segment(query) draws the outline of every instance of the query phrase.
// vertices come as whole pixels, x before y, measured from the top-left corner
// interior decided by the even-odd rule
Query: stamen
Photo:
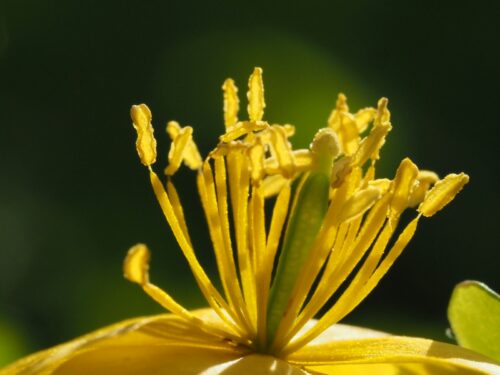
[[[427,217],[431,217],[454,199],[454,198],[462,189],[464,185],[468,183],[469,179],[469,176],[463,173],[457,174],[449,174],[443,179],[437,182],[431,190],[427,194],[424,200],[419,206],[418,211]]]
[[[248,152],[249,162],[250,160],[251,177],[254,184],[261,181],[263,178],[265,173],[264,166],[264,147],[258,138],[254,145],[251,146]]]
[[[353,309],[371,292],[402,252],[413,236],[415,232],[419,218],[417,217],[405,228],[387,255],[373,274],[362,288],[357,290],[351,287],[348,288],[333,307],[325,314],[318,321],[311,329],[297,339],[286,346],[281,355],[285,356],[297,350],[305,345],[322,333],[327,328],[341,319]]]
[[[369,124],[373,121],[377,112],[377,110],[373,108],[370,107],[359,110],[354,116],[355,120],[358,129],[358,133],[360,134],[364,132],[367,128]]]
[[[243,153],[243,150],[235,150],[227,155],[229,182],[230,191],[233,210],[234,225],[236,238],[238,264],[241,280],[244,298],[253,328],[256,327],[257,312],[256,299],[256,288],[255,284],[249,245],[247,220],[248,216],[248,201],[250,181],[249,170],[249,162]]]
[[[410,197],[409,204],[408,202],[409,207],[415,207],[421,203],[424,199],[431,185],[435,184],[439,180],[439,176],[434,172],[425,170],[421,170],[418,174],[413,191]]]
[[[187,226],[184,213],[180,199],[176,189],[173,183],[169,179],[167,182],[167,191],[173,208],[176,216],[179,222],[179,224],[183,232],[186,239],[192,248],[192,245]]]
[[[225,338],[230,338],[236,342],[242,342],[241,337],[226,330],[223,330],[195,316],[178,303],[167,293],[155,285],[149,282],[149,272],[148,274],[150,254],[148,248],[143,244],[137,244],[130,249],[124,262],[124,274],[125,278],[132,282],[139,284],[149,296],[166,309],[182,318],[193,327],[210,334]]]
[[[231,313],[231,310],[226,302],[215,288],[197,259],[193,249],[185,237],[174,211],[169,198],[164,188],[162,183],[154,172],[150,170],[150,177],[152,186],[158,201],[176,239],[183,253],[187,260],[199,287],[207,301],[223,321],[225,321],[230,327],[244,336],[244,334],[241,330],[233,321],[237,321],[234,316],[228,317],[226,312]]]
[[[171,176],[178,170],[182,161],[191,169],[195,170],[201,168],[202,160],[196,145],[192,139],[192,135],[193,131],[192,127],[188,126],[181,128],[178,123],[174,121],[170,121],[167,125],[167,132],[172,140],[170,150],[168,155],[169,165],[164,171],[166,175]]]
[[[223,109],[224,113],[224,119],[226,130],[235,125],[238,121],[237,117],[239,109],[239,100],[237,94],[238,90],[233,80],[231,79],[227,79],[222,86],[224,95],[224,105]]]
[[[238,122],[233,126],[227,129],[226,133],[219,137],[220,141],[223,142],[228,143],[237,139],[243,136],[252,132],[259,131],[265,129],[269,126],[266,122],[259,121],[255,122],[243,121],[245,122]]]
[[[314,293],[309,302],[304,308],[294,324],[285,337],[284,342],[290,341],[295,335],[320,309],[345,281],[362,258],[377,235],[385,220],[390,198],[387,194],[383,199],[379,200],[373,208],[368,214],[358,235],[354,240],[353,238],[361,222],[359,218],[352,222],[353,227],[349,229],[345,245],[339,252],[334,248],[317,289]]]
[[[257,67],[253,72],[249,79],[249,89],[247,94],[248,102],[248,108],[247,106],[250,121],[253,122],[261,121],[264,113],[265,104],[264,97],[264,90],[262,76],[262,69]]]
[[[278,163],[280,170],[284,177],[291,178],[294,172],[294,159],[290,143],[288,141],[287,136],[283,128],[275,125],[270,128],[271,134],[271,150],[274,156]]]
[[[212,169],[208,160],[204,162],[203,169],[198,175],[197,179],[200,196],[205,213],[213,246],[218,269],[224,291],[228,299],[232,313],[237,317],[236,321],[245,326],[244,322],[245,318],[242,311],[243,300],[237,279],[234,264],[230,240],[227,213],[227,199],[225,189],[225,179],[225,171],[222,177],[223,161],[222,156],[216,160],[216,167],[218,170],[217,179],[217,187],[219,195],[219,199],[217,199]]]
[[[347,105],[347,99],[344,94],[340,93],[337,100],[336,107],[332,112],[328,120],[328,126],[337,132],[341,141],[343,153],[346,155],[352,155],[357,149],[359,142],[359,132],[357,124],[354,117],[349,113],[349,109]]]
[[[351,220],[363,214],[372,207],[374,203],[380,199],[381,194],[379,189],[375,187],[370,186],[363,190],[356,192],[344,205],[341,212],[340,217],[340,222],[346,222]]]
[[[142,164],[146,166],[149,166],[155,163],[156,159],[156,141],[154,137],[154,131],[151,123],[152,115],[150,109],[144,104],[140,104],[138,105],[133,105],[130,112],[133,123],[133,125],[137,132],[136,148]]]
[[[376,179],[375,166],[391,125],[387,98],[380,99],[377,108],[365,108],[350,114],[345,95],[340,94],[328,121],[328,127],[317,132],[308,150],[293,150],[288,138],[295,133],[292,125],[270,125],[262,120],[265,106],[262,70],[256,67],[248,83],[248,121],[238,121],[239,99],[234,81],[228,78],[223,85],[225,134],[219,137],[220,142],[203,162],[193,139],[191,126],[181,128],[176,122],[168,122],[167,132],[172,140],[166,171],[167,177],[166,188],[150,166],[156,161],[156,146],[149,108],[143,104],[132,106],[131,114],[137,134],[136,148],[142,163],[148,167],[152,186],[161,208],[207,302],[223,322],[221,326],[199,319],[150,282],[148,273],[149,251],[142,243],[131,248],[124,265],[125,278],[142,286],[143,290],[162,306],[181,317],[189,325],[207,334],[229,339],[258,351],[285,356],[308,343],[355,308],[377,284],[401,253],[414,234],[420,217],[433,215],[449,203],[468,181],[468,175],[452,174],[439,181],[435,172],[421,171],[407,158],[402,161],[393,180]],[[216,289],[197,259],[190,239],[182,205],[171,178],[183,162],[190,168],[198,171],[197,182],[225,298]],[[417,205],[420,214],[406,226],[386,255],[384,253],[397,227],[401,214],[406,208]],[[300,336],[295,337],[351,276],[351,280],[336,302],[313,327]],[[265,199],[276,196],[268,233],[266,233]],[[302,176],[290,210],[291,184],[297,176]],[[273,281],[273,268],[280,241],[282,245]],[[228,196],[231,201],[234,235],[232,240]],[[373,122],[369,134],[361,137]],[[287,227],[282,239],[282,230],[286,221]]]
[[[393,183],[394,187],[393,197],[391,202],[390,215],[391,220],[395,220],[409,205],[409,199],[412,193],[414,187],[414,183],[418,175],[418,168],[409,158],[405,158],[400,164]]]

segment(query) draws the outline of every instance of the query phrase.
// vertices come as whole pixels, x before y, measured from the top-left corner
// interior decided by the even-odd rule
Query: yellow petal
[[[335,364],[399,364],[418,363],[449,367],[461,371],[460,374],[500,374],[500,364],[479,354],[457,346],[426,339],[394,336],[351,339],[340,339],[333,336],[331,340],[315,344],[314,342],[289,356],[288,360],[292,363],[304,366],[331,366]]]

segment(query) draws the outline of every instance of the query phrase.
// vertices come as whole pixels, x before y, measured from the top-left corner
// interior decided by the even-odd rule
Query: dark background
[[[415,239],[377,290],[345,321],[399,333],[427,336],[445,340],[446,307],[453,285],[464,279],[478,279],[499,289],[498,172],[499,28],[500,2],[481,0],[472,2],[402,1],[203,1],[194,2],[148,1],[2,0],[0,10],[0,364],[115,321],[137,315],[163,311],[135,286],[122,279],[121,263],[128,247],[141,240],[153,250],[152,279],[190,308],[204,304],[151,192],[146,172],[137,159],[129,113],[130,104],[145,102],[153,109],[162,167],[169,146],[162,126],[172,118],[195,127],[195,136],[203,152],[210,150],[223,128],[220,86],[226,77],[236,78],[243,99],[247,79],[254,66],[264,67],[268,120],[297,125],[295,144],[304,147],[317,127],[323,126],[340,90],[347,93],[352,110],[374,104],[381,95],[389,98],[394,128],[383,150],[380,174],[391,177],[401,158],[409,156],[420,166],[442,174],[464,171],[471,175],[471,182],[447,210],[422,223]],[[190,226],[201,261],[214,269],[191,172],[181,172],[176,180],[188,213]]]

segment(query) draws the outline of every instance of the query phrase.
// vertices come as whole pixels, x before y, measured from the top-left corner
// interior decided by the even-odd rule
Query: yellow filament
[[[226,130],[237,123],[237,117],[239,109],[239,100],[237,94],[238,90],[233,80],[231,79],[227,79],[222,86],[224,95],[224,105],[223,109],[224,113],[224,119]]]
[[[138,244],[130,248],[124,263],[124,274],[127,279],[142,286],[143,290],[153,299],[167,310],[182,318],[193,327],[201,330],[207,333],[221,337],[228,337],[237,342],[241,342],[241,338],[226,330],[222,330],[214,325],[196,317],[178,303],[167,293],[155,285],[150,283],[148,274],[150,254],[148,248],[143,244]]]
[[[167,192],[174,211],[180,226],[188,243],[192,246],[191,240],[189,236],[187,225],[185,219],[185,217],[180,199],[178,194],[173,183],[169,179],[167,182]]]
[[[310,320],[336,291],[342,284],[358,263],[369,248],[384,222],[389,202],[390,195],[387,195],[375,205],[368,215],[356,239],[352,242],[344,242],[349,248],[335,255],[332,262],[328,262],[318,288],[312,296],[310,301],[304,308],[299,317],[290,331],[287,336],[288,342],[296,334],[305,323]]]
[[[351,184],[344,184],[337,192],[328,209],[320,231],[307,259],[297,279],[301,281],[296,284],[286,312],[278,328],[273,345],[273,349],[283,347],[287,341],[286,337],[300,309],[308,294],[313,283],[321,269],[335,240],[340,222],[339,219],[339,212],[347,197],[351,188]],[[359,175],[351,174],[351,180],[359,180]]]
[[[228,278],[228,284],[230,284],[230,291],[234,296],[236,312],[240,317],[248,332],[251,332],[250,320],[244,302],[233,256],[233,248],[231,242],[230,227],[228,215],[227,188],[226,169],[224,157],[215,158],[215,171],[217,195],[218,209],[221,225],[221,229],[224,241],[225,255],[227,259]]]
[[[267,299],[268,295],[267,292],[268,286],[264,285],[263,271],[265,267],[264,262],[265,258],[266,246],[265,214],[264,207],[264,199],[262,189],[259,185],[252,188],[252,221],[251,225],[253,237],[252,239],[253,251],[256,266],[254,272],[255,276],[256,290],[257,318],[257,330],[259,333],[260,344],[264,344],[263,338],[263,334],[266,330]]]
[[[181,249],[189,264],[195,278],[206,300],[219,316],[224,321],[234,330],[241,333],[241,329],[233,322],[237,321],[233,315],[229,318],[226,312],[230,312],[229,307],[222,297],[213,285],[198,261],[194,253],[193,249],[184,235],[169,198],[161,182],[156,174],[150,170],[150,177],[152,186],[161,208]]]
[[[264,95],[264,90],[262,76],[262,69],[257,67],[253,72],[249,79],[249,89],[247,94],[248,102],[248,112],[250,121],[254,122],[262,120],[263,115],[265,106]]]
[[[454,199],[454,198],[462,189],[464,185],[468,183],[469,179],[468,175],[462,173],[458,174],[449,174],[443,179],[437,182],[431,190],[427,194],[424,200],[419,206],[418,211],[427,217],[431,217]]]
[[[287,181],[286,184],[280,191],[275,204],[273,211],[269,232],[267,239],[265,253],[263,254],[262,267],[260,271],[260,286],[262,289],[262,298],[264,307],[261,312],[264,318],[264,323],[267,316],[267,303],[269,296],[269,289],[271,285],[271,278],[274,261],[277,251],[280,239],[283,231],[283,227],[287,217],[291,193],[291,189],[289,184]],[[267,330],[264,325],[262,332],[260,329],[259,334],[260,344],[264,345],[267,339],[266,336]]]
[[[197,180],[200,197],[205,212],[219,273],[224,291],[228,299],[232,313],[237,317],[237,322],[246,327],[245,320],[241,307],[243,303],[236,274],[229,235],[229,225],[227,215],[227,198],[225,190],[225,172],[223,181],[219,176],[218,187],[219,199],[217,199],[212,170],[208,161],[205,161],[202,172],[198,174]],[[219,161],[218,166],[219,171],[224,167],[219,164],[224,160],[218,157]]]
[[[228,154],[227,161],[228,161],[229,183],[231,194],[231,201],[233,209],[233,216],[235,224],[235,232],[236,238],[238,263],[244,297],[245,301],[252,325],[256,328],[256,317],[257,313],[256,298],[256,291],[252,267],[249,244],[247,223],[248,211],[249,179],[250,181],[248,160],[242,152],[235,151]]]
[[[150,109],[144,104],[140,104],[131,106],[131,116],[133,123],[133,125],[137,132],[136,148],[142,164],[146,166],[149,166],[155,163],[156,159],[156,141],[154,137],[154,131],[151,123],[152,115]]]
[[[387,255],[376,270],[370,277],[361,289],[356,289],[349,287],[333,307],[325,314],[318,321],[310,330],[296,340],[292,342],[283,350],[282,355],[286,355],[297,350],[312,340],[333,324],[337,322],[361,302],[371,291],[378,283],[399,256],[413,236],[415,232],[419,218],[417,217],[405,228]]]
[[[261,142],[257,141],[253,146],[251,146],[248,152],[248,157],[250,162],[251,174],[252,182],[257,183],[263,179],[265,173],[264,168],[264,147]]]

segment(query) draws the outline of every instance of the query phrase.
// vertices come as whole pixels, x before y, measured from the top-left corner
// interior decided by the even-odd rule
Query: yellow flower
[[[169,122],[166,130],[172,140],[164,184],[152,168],[157,156],[150,109],[144,104],[132,106],[131,116],[138,135],[136,146],[142,163],[148,167],[153,190],[178,243],[210,308],[189,312],[148,279],[149,250],[141,243],[130,249],[124,264],[125,277],[141,286],[144,291],[172,314],[139,318],[119,323],[70,342],[25,358],[0,371],[0,375],[23,374],[332,374],[500,374],[499,364],[474,352],[452,345],[421,338],[400,337],[366,329],[337,324],[371,292],[395,261],[413,236],[421,216],[430,217],[449,203],[468,181],[466,174],[451,174],[440,180],[434,172],[420,170],[409,158],[402,160],[393,180],[375,177],[375,164],[391,126],[387,99],[380,99],[377,108],[365,108],[354,114],[349,112],[345,96],[341,94],[325,128],[319,130],[308,149],[293,150],[288,139],[295,133],[292,125],[269,125],[263,118],[265,103],[261,69],[256,67],[249,81],[247,121],[238,121],[239,103],[235,83],[229,79],[223,85],[225,131],[214,150],[203,161],[193,140],[193,128]],[[198,261],[193,248],[181,203],[171,178],[183,163],[197,172],[197,186],[207,221],[223,292],[218,291]],[[417,216],[398,231],[401,215],[408,207],[417,207]],[[313,319],[334,295],[336,300],[318,320]],[[267,223],[265,211],[272,212]]]

